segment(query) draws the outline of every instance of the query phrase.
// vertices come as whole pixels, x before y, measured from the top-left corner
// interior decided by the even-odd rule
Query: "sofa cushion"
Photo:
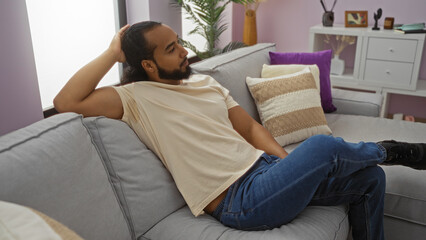
[[[93,136],[94,143],[98,146],[102,159],[107,167],[111,182],[120,200],[121,205],[134,235],[137,239],[148,230],[156,223],[178,209],[186,204],[177,189],[172,177],[162,164],[160,160],[142,143],[132,129],[124,122],[103,117],[97,117],[95,118],[85,118],[84,121]]]
[[[331,131],[327,124],[321,105],[320,95],[316,86],[314,78],[308,66],[301,71],[291,74],[268,78],[255,78],[247,77],[247,84],[252,95],[256,103],[262,123],[280,145],[283,146],[293,143],[302,141],[311,136],[319,134],[331,134]]]
[[[330,50],[321,51],[312,53],[292,53],[270,52],[270,56],[271,64],[314,64],[318,65],[320,73],[320,87],[322,106],[325,112],[329,113],[335,111],[336,109],[332,102],[331,88],[330,77],[330,71],[332,51]]]
[[[130,231],[119,205],[115,194],[109,182],[109,177],[86,128],[82,123],[82,116],[71,113],[57,115],[6,135],[0,138],[0,200],[11,202],[30,207],[44,213],[62,223],[85,239],[130,239]]]
[[[333,103],[337,109],[334,113],[343,114],[361,115],[368,116],[379,117],[382,105],[383,96],[379,93],[360,92],[347,90],[339,89],[332,88]]]
[[[386,190],[384,212],[385,216],[399,219],[418,224],[426,227],[426,184],[426,175],[425,171],[421,171],[401,166],[382,166],[386,174]],[[391,139],[408,142],[421,142],[426,143],[426,124],[422,123],[411,122],[361,116],[334,114],[326,114],[327,121],[335,136],[342,137],[347,141],[355,142],[362,141],[371,141],[375,142],[383,140]]]
[[[264,43],[242,48],[201,61],[191,65],[191,66],[195,73],[210,75],[222,85],[229,90],[232,96],[255,120],[260,121],[254,102],[250,95],[245,82],[247,76],[254,77],[261,77],[262,64],[269,64],[269,51],[275,51],[275,44],[269,43]]]
[[[236,230],[225,226],[209,215],[205,215],[195,218],[186,207],[179,210],[160,222],[145,235],[145,239],[177,240],[198,239],[215,240],[220,239],[269,240],[282,240],[280,239],[303,240],[309,239],[324,240],[334,239],[337,240],[346,240],[348,235],[349,225],[346,206],[325,207],[319,206],[309,206],[302,212],[292,222],[275,229],[264,231],[246,231]]]

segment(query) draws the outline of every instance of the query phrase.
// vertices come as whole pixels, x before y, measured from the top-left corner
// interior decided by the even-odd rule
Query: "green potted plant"
[[[181,39],[183,46],[193,51],[200,59],[204,59],[238,48],[246,46],[243,42],[231,42],[222,49],[217,47],[217,44],[220,36],[227,28],[227,24],[222,22],[222,14],[228,4],[233,2],[243,4],[254,2],[256,0],[171,0],[172,5],[180,9],[184,9],[188,14],[187,18],[195,23],[196,27],[191,31],[190,30],[189,35],[198,34],[207,40],[207,51],[199,51],[194,45],[187,41]]]

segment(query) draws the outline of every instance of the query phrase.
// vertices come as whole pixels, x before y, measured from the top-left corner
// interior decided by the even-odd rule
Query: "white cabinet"
[[[345,72],[341,75],[331,75],[330,77],[332,86],[336,87],[374,91],[382,93],[385,97],[384,109],[382,112],[382,116],[387,113],[387,98],[389,93],[393,93],[417,96],[424,96],[426,81],[418,81],[419,72],[425,39],[426,34],[405,34],[397,33],[392,30],[384,30],[374,31],[369,28],[346,28],[343,26],[325,27],[318,25],[310,28],[310,37],[309,41],[310,49],[313,52],[332,48],[324,41],[332,36],[341,36],[343,35],[356,37],[355,44],[346,47],[342,54],[345,61]]]
[[[407,35],[385,31],[382,37],[372,37],[367,34],[363,38],[365,47],[362,49],[365,62],[361,62],[361,70],[363,74],[361,79],[364,83],[376,85],[380,87],[388,87],[392,88],[414,90],[416,90],[421,57],[419,58],[423,52],[424,38],[425,34]]]

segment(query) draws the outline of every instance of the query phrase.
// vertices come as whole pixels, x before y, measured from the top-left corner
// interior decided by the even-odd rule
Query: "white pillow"
[[[269,78],[255,78],[247,77],[246,82],[258,109],[259,115],[264,126],[273,136],[280,145],[283,146],[302,141],[313,135],[322,134],[331,134],[331,130],[328,126],[321,104],[320,96],[313,76],[309,67],[305,67],[303,70],[295,73]]]
[[[83,240],[77,234],[65,226],[51,218],[31,208],[8,202],[0,201],[0,239],[5,240],[22,240],[26,239],[43,240],[59,240],[63,239],[72,240]]]
[[[297,64],[275,65],[270,65],[264,64],[262,70],[261,74],[261,78],[270,78],[289,74],[296,73],[300,71],[301,71],[307,67],[309,67],[310,70],[315,80],[316,88],[317,86],[318,91],[320,91],[320,74],[318,66],[316,64],[310,65]]]

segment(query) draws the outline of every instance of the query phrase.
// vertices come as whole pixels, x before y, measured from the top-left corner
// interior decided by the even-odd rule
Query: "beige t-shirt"
[[[204,208],[224,191],[250,168],[263,152],[256,149],[251,145],[234,130],[228,116],[228,109],[238,105],[232,98],[227,90],[211,77],[206,75],[193,75],[180,85],[172,85],[149,81],[138,82],[123,86],[115,87],[123,103],[124,114],[122,118],[136,133],[141,140],[159,157],[172,176],[178,188],[195,217],[202,214]]]

